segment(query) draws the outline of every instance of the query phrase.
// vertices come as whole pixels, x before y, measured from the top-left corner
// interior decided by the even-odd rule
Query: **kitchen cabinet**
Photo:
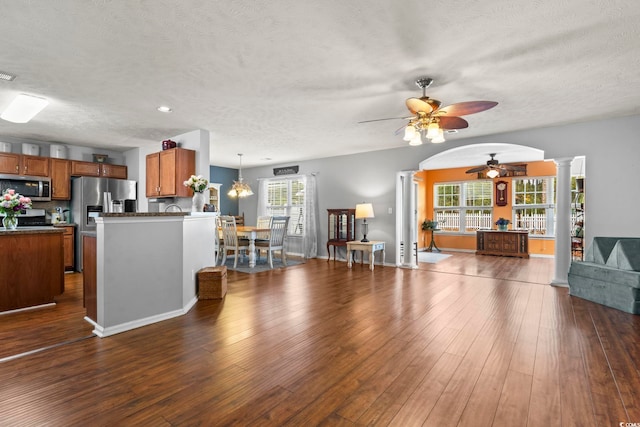
[[[86,316],[95,322],[98,322],[97,313],[97,240],[95,234],[82,234],[83,269],[83,304],[86,310]]]
[[[50,158],[46,157],[23,155],[12,153],[0,153],[0,173],[34,176],[49,176]]]
[[[477,233],[477,255],[486,255],[509,256],[525,258],[529,258],[528,247],[528,231],[507,231],[479,230]]]
[[[18,228],[12,231],[0,231],[0,247],[7,248],[18,248],[20,249],[5,250],[0,258],[0,289],[0,312],[47,304],[54,303],[54,296],[64,293],[63,236],[62,230],[44,227],[40,230]]]
[[[73,271],[75,268],[75,258],[74,254],[75,248],[75,226],[56,226],[63,229],[63,236],[64,258],[64,264],[65,270],[69,271]]]
[[[50,167],[51,171],[51,184],[52,192],[51,196],[52,200],[70,200],[71,196],[71,189],[70,185],[71,175],[71,162],[68,160],[52,158]]]
[[[71,161],[71,176],[78,176],[103,177],[114,178],[127,179],[127,167],[123,165],[116,165],[103,163],[80,161]]]
[[[190,176],[195,174],[195,151],[181,148],[174,148],[151,154],[146,156],[146,197],[191,197],[193,193],[191,189],[183,185],[183,182],[187,180]]]

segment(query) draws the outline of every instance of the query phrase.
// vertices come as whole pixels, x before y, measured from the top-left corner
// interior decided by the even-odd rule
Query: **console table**
[[[509,256],[525,258],[529,258],[528,247],[528,231],[507,231],[485,230],[477,230],[477,248],[476,255],[486,255]]]
[[[364,253],[365,251],[369,253],[369,258],[370,270],[374,271],[374,260],[376,251],[382,251],[382,262],[384,265],[385,253],[385,241],[371,241],[367,242],[355,241],[350,241],[346,243],[347,247],[347,267],[351,269],[353,259],[352,252],[357,250],[363,252],[362,259],[362,264],[364,259]]]

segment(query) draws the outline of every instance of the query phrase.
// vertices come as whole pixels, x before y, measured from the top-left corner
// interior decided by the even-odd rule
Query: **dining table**
[[[267,235],[271,232],[270,228],[260,228],[256,226],[250,226],[244,225],[242,226],[236,226],[236,231],[238,238],[244,238],[249,240],[249,267],[254,268],[256,264],[256,258],[255,243],[257,236],[263,234]]]

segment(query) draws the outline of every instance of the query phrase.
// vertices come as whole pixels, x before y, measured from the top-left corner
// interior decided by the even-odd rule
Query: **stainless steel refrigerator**
[[[78,271],[82,271],[82,232],[96,231],[95,218],[103,212],[110,212],[116,210],[122,212],[136,211],[137,188],[137,181],[120,179],[85,177],[80,177],[72,179],[71,209],[72,219],[78,226],[75,238],[75,258]]]

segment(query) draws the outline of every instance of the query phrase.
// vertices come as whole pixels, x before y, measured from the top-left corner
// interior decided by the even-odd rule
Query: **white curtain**
[[[304,175],[305,186],[304,211],[304,235],[302,239],[296,236],[291,236],[288,239],[287,252],[297,253],[307,258],[313,258],[317,257],[317,250],[318,210],[317,187],[315,174]],[[268,201],[268,183],[273,180],[281,180],[301,177],[284,177],[280,178],[259,179],[258,195],[257,216],[270,215],[267,209]]]
[[[318,227],[317,223],[319,214],[318,208],[317,187],[315,173],[307,176],[305,188],[305,223],[304,252],[305,258],[313,258],[317,257],[317,233]]]

